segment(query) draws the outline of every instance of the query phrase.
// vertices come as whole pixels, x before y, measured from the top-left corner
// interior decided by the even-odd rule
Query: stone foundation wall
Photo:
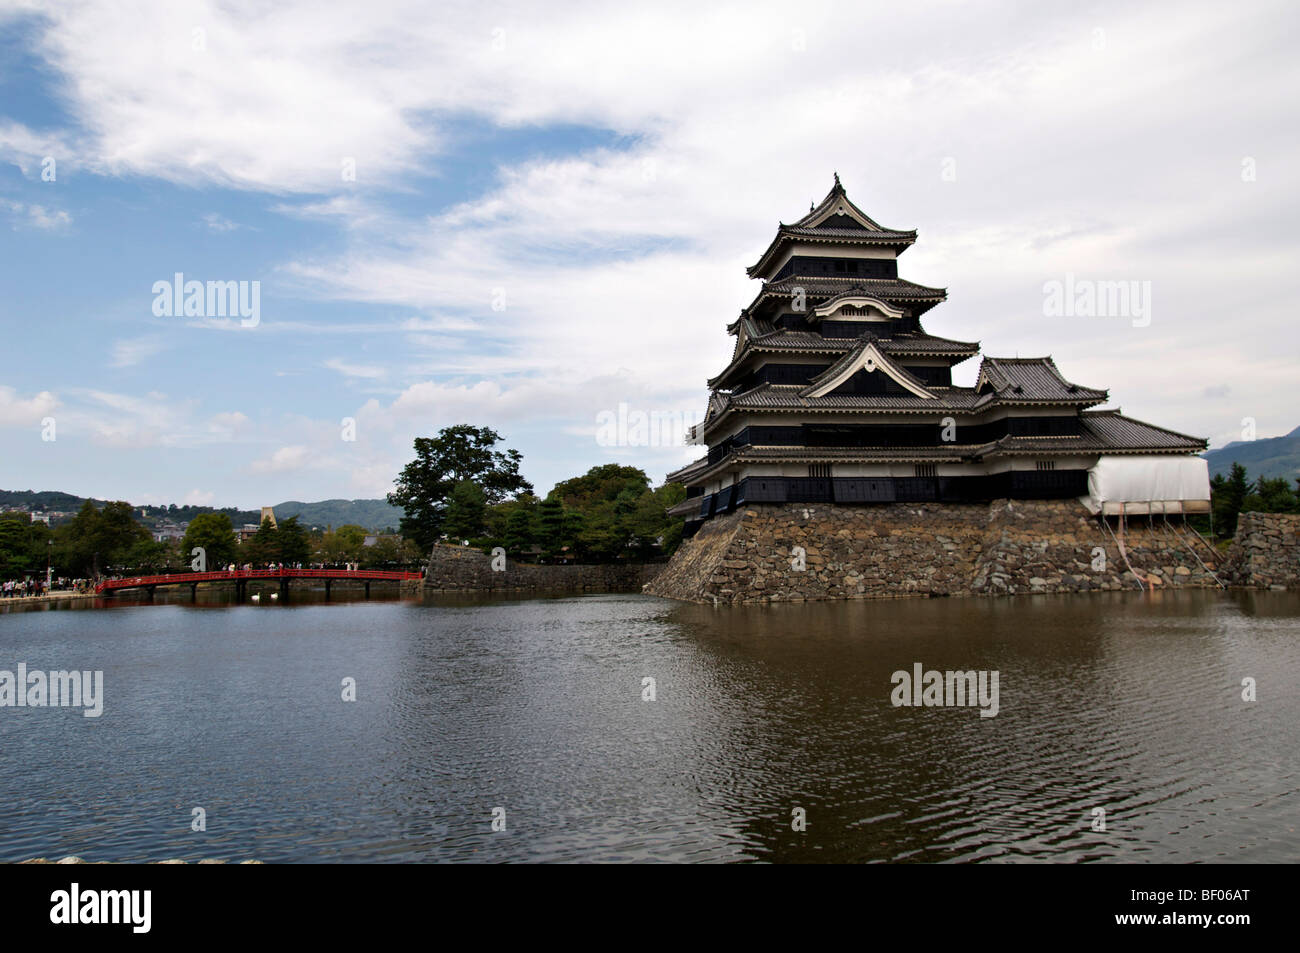
[[[1225,572],[1231,582],[1236,585],[1277,590],[1300,588],[1300,514],[1285,514],[1242,513],[1239,518],[1237,531],[1225,561]]]
[[[681,546],[666,568],[646,588],[646,592],[695,602],[759,602],[919,596],[950,596],[1177,587],[1216,587],[1214,551],[1178,522],[1130,523],[1123,542],[1131,572],[1111,534],[1077,501],[1001,501],[988,504],[892,504],[861,506],[757,504],[710,521]],[[795,547],[803,548],[805,569],[794,568]]]
[[[473,548],[461,546],[437,545],[433,549],[423,582],[423,591],[482,591],[542,591],[637,592],[662,568],[663,564],[564,565],[541,565],[521,564],[507,559],[505,571],[493,571],[491,557]]]

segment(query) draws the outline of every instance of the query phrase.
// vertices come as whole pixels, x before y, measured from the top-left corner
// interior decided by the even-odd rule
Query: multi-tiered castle
[[[851,202],[837,177],[826,199],[793,225],[784,225],[747,274],[764,282],[756,298],[727,329],[736,339],[732,360],[709,384],[711,395],[705,419],[689,434],[693,442],[708,445],[707,455],[667,477],[688,486],[688,499],[673,511],[686,516],[688,536],[711,518],[745,504],[788,502],[850,504],[1080,498],[1095,512],[1194,512],[1209,508],[1204,461],[1194,456],[1207,442],[1099,408],[1109,393],[1066,380],[1051,358],[983,358],[974,387],[953,385],[951,368],[979,354],[979,344],[928,335],[920,319],[947,294],[898,277],[898,257],[917,240],[917,232],[884,228]]]

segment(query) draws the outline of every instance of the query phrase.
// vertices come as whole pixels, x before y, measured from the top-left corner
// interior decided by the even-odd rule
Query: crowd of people
[[[0,597],[5,599],[39,597],[47,594],[46,582],[44,578],[27,577],[19,580],[7,580],[0,584]],[[92,590],[94,586],[93,581],[89,579],[58,577],[53,579],[48,591],[65,591],[86,592]]]
[[[9,599],[39,597],[48,594],[44,577],[27,577],[22,579],[4,581],[0,586],[0,598]],[[293,564],[271,562],[257,565],[250,563],[239,565],[232,563],[222,568],[229,571],[253,569],[279,571],[290,569],[340,569],[340,564],[310,563],[305,566],[300,562]],[[48,591],[69,591],[81,593],[94,591],[95,579],[58,577],[53,579]],[[360,563],[346,563],[341,566],[348,570],[360,569]],[[122,579],[122,575],[112,574],[101,578],[112,579]]]

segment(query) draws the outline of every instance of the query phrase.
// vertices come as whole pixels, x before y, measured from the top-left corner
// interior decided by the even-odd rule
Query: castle
[[[952,367],[979,355],[979,344],[930,335],[922,325],[922,316],[946,299],[946,292],[898,277],[898,258],[917,240],[917,232],[882,227],[852,202],[837,177],[824,200],[793,225],[780,224],[776,235],[747,274],[763,282],[757,297],[727,329],[736,338],[732,360],[708,385],[711,393],[705,418],[688,434],[691,442],[708,446],[706,455],[667,477],[688,487],[688,499],[672,511],[687,518],[687,537],[711,518],[753,503],[930,503],[1079,498],[1094,512],[1161,513],[1207,512],[1210,503],[1204,441],[1100,408],[1109,392],[1067,380],[1050,356],[1026,358],[983,357],[973,387],[953,385]]]

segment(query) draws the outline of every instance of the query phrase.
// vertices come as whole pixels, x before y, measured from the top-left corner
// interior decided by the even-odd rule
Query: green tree
[[[683,520],[667,516],[666,509],[685,498],[685,488],[678,484],[669,484],[652,491],[647,475],[638,468],[616,464],[606,464],[592,468],[584,475],[558,483],[548,496],[541,535],[551,541],[546,548],[554,554],[563,545],[573,546],[582,561],[605,562],[631,558],[644,559],[670,552],[680,543]],[[556,501],[563,501],[563,518],[555,513]]]
[[[73,519],[58,529],[56,544],[61,564],[73,575],[82,576],[92,575],[111,569],[125,569],[126,554],[136,543],[150,538],[148,531],[134,520],[132,505],[123,501],[108,502],[100,510],[93,501],[87,500]]]
[[[532,490],[532,486],[519,474],[520,454],[515,450],[498,451],[493,448],[502,439],[494,430],[462,424],[442,429],[435,438],[417,438],[414,443],[416,458],[405,466],[396,482],[396,489],[388,495],[388,502],[403,509],[400,531],[404,537],[415,540],[423,549],[428,550],[442,535],[452,492],[461,481],[473,481],[483,493],[486,504],[495,504],[515,495]]]
[[[534,514],[529,508],[520,506],[511,511],[505,525],[503,536],[503,546],[512,558],[518,559],[524,556],[534,544],[535,532]]]
[[[225,513],[204,513],[196,516],[189,522],[181,546],[181,556],[189,563],[195,548],[202,548],[205,552],[206,567],[210,572],[222,569],[236,561],[238,547],[229,515]]]
[[[577,558],[584,562],[611,562],[616,560],[627,550],[628,538],[620,520],[610,506],[604,506],[585,513],[572,512],[581,519],[580,527],[573,535]]]
[[[1215,532],[1222,537],[1229,537],[1235,534],[1238,517],[1251,487],[1246,468],[1240,464],[1233,462],[1228,478],[1217,475],[1211,483],[1212,497],[1211,505]]]
[[[121,557],[127,569],[142,574],[162,572],[168,568],[169,547],[164,543],[148,538],[139,540],[130,546]]]
[[[628,490],[636,497],[649,490],[649,481],[644,471],[638,468],[616,464],[606,464],[591,468],[586,474],[556,484],[550,494],[559,498],[567,507],[585,512],[602,503],[612,503]]]
[[[275,532],[279,561],[292,566],[300,563],[306,564],[310,558],[311,548],[306,529],[300,525],[298,517],[294,516],[279,521],[278,527]]]
[[[566,531],[566,526],[563,502],[554,494],[550,494],[537,507],[537,540],[546,556],[552,557],[558,554],[569,541]]]
[[[371,547],[365,547],[360,560],[362,566],[366,568],[385,569],[396,568],[402,561],[401,540],[397,536],[381,535]]]
[[[269,517],[265,517],[253,537],[241,543],[239,550],[241,562],[250,563],[256,568],[260,568],[279,559],[279,549],[276,529]]]
[[[1269,513],[1294,513],[1297,509],[1297,498],[1286,478],[1269,478],[1261,477],[1256,483],[1253,492],[1243,504],[1243,511],[1253,510]]]
[[[356,524],[344,524],[334,531],[339,546],[347,561],[358,561],[361,557],[365,539],[368,534],[366,529]]]
[[[331,530],[322,535],[319,550],[322,562],[332,566],[352,561],[345,541],[339,538],[338,534]]]
[[[44,575],[48,560],[51,556],[51,532],[43,521],[32,522],[25,513],[2,513],[0,517],[0,579],[8,579]],[[57,575],[59,571],[58,562],[54,564]]]
[[[476,539],[483,533],[486,510],[486,498],[484,492],[472,480],[462,480],[453,488],[446,512],[443,529],[452,541]]]

